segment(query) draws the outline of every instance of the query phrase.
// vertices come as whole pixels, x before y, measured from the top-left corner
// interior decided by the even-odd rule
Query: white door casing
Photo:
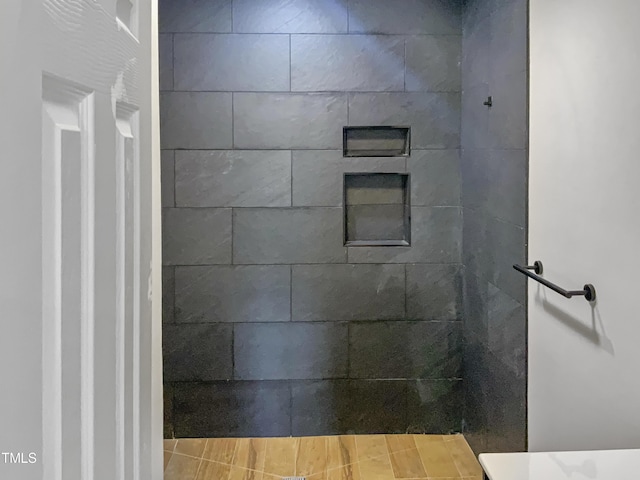
[[[3,158],[0,179],[0,265],[2,392],[0,396],[0,454],[0,478],[62,480],[161,478],[162,407],[160,333],[159,150],[157,109],[157,56],[156,5],[152,0],[5,0],[0,7],[0,142]]]

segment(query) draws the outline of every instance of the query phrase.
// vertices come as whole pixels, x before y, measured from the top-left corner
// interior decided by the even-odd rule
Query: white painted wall
[[[598,449],[640,447],[640,236],[640,2],[636,0],[530,0],[531,81],[530,102],[530,263],[537,259],[544,261],[545,277],[567,288],[581,288],[584,283],[594,283],[599,298],[593,307],[581,297],[568,300],[530,281],[529,288],[529,445],[530,451]]]

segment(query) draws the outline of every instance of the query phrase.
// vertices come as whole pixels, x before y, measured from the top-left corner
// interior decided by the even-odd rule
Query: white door
[[[159,192],[156,49],[155,6],[153,0],[2,0],[0,7],[0,289],[0,478],[15,480],[161,479],[161,425],[162,421],[159,294]]]

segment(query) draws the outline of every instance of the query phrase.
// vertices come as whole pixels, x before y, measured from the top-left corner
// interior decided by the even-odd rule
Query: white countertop
[[[530,453],[510,453],[480,454],[479,460],[490,480],[627,480],[640,479],[640,449],[612,450]]]

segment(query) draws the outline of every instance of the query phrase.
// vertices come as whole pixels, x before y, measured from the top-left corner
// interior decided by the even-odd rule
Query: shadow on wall
[[[603,322],[597,306],[597,302],[591,305],[591,324],[587,324],[581,319],[563,310],[547,299],[547,290],[539,286],[536,295],[536,301],[542,303],[544,310],[562,323],[576,332],[611,355],[615,357],[615,350],[612,341],[607,337]]]

